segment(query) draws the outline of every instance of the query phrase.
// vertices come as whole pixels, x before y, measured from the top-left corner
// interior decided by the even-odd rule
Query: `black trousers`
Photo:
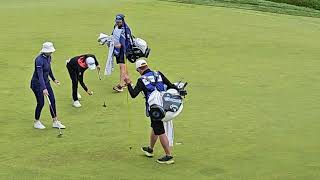
[[[78,74],[79,72],[75,70],[67,64],[67,66],[66,66],[68,70],[72,83],[72,97],[74,101],[77,101],[78,99],[77,92],[78,94]]]
[[[125,57],[124,48],[122,47],[121,46],[120,51],[118,56],[116,56],[116,63],[119,64],[125,64]]]
[[[40,87],[35,85],[31,85],[31,88],[35,95],[37,101],[37,105],[35,109],[35,120],[39,120],[40,118],[41,112],[44,106],[45,102],[45,98],[43,94],[43,92],[40,88]],[[49,94],[49,98],[51,103],[52,109],[50,108],[51,117],[54,118],[56,117],[56,106],[54,93],[52,88],[49,82],[48,84],[47,82],[46,87],[47,89]]]

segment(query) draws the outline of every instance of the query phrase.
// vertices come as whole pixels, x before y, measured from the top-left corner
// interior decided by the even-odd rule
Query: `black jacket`
[[[130,83],[128,86],[128,90],[132,98],[134,98],[139,95],[140,92],[142,92],[146,95],[148,90],[147,89],[142,81],[142,80],[140,77],[137,82],[135,87],[133,88]],[[167,90],[168,89],[172,88],[178,90],[178,88],[167,79],[164,74],[159,71],[158,72],[159,74],[162,78],[163,83],[168,86]],[[152,70],[148,69],[141,75],[143,75],[151,71]]]
[[[97,67],[99,64],[95,55],[91,54],[85,54],[83,55],[77,56],[70,59],[71,60],[67,63],[67,67],[69,71],[76,72],[71,74],[77,74],[77,78],[80,84],[86,92],[88,89],[85,84],[83,79],[84,75],[84,72],[89,68],[84,65],[84,64],[87,57],[91,57],[95,59],[95,63]]]

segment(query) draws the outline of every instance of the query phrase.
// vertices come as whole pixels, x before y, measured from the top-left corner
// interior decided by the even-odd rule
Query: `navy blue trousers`
[[[39,120],[40,118],[41,112],[44,106],[45,102],[45,98],[43,94],[43,91],[39,88],[41,87],[31,86],[31,88],[34,93],[36,98],[37,104],[35,111],[35,120]],[[52,108],[50,108],[51,117],[54,118],[56,117],[56,107],[55,98],[52,87],[51,86],[48,82],[46,85],[49,94],[49,98],[51,103]]]

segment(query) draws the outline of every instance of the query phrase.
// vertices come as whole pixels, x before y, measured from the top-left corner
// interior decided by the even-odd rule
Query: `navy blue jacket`
[[[31,88],[34,89],[38,89],[42,90],[46,89],[46,86],[49,85],[49,81],[50,83],[49,76],[54,82],[55,78],[51,69],[51,56],[47,56],[43,54],[40,54],[35,60],[34,68],[34,72],[31,81]]]
[[[123,33],[121,34],[119,42],[120,42],[121,46],[121,49],[122,47],[124,51],[122,51],[126,54],[127,51],[132,49],[133,44],[132,39],[132,33],[130,27],[124,22],[123,26],[121,28],[123,29]],[[114,53],[116,56],[120,53],[120,49],[118,48],[114,48]],[[114,29],[115,29],[117,25],[114,25]],[[113,32],[112,33],[113,35]]]

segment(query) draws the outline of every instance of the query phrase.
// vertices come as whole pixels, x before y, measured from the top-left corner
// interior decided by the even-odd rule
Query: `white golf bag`
[[[152,119],[165,122],[171,121],[181,113],[183,109],[183,98],[180,92],[187,92],[183,89],[186,87],[187,83],[183,83],[179,82],[181,83],[176,83],[176,85],[179,89],[179,92],[175,89],[168,89],[168,90],[164,92],[160,92],[156,90],[152,92],[148,99],[149,109],[149,114]]]

